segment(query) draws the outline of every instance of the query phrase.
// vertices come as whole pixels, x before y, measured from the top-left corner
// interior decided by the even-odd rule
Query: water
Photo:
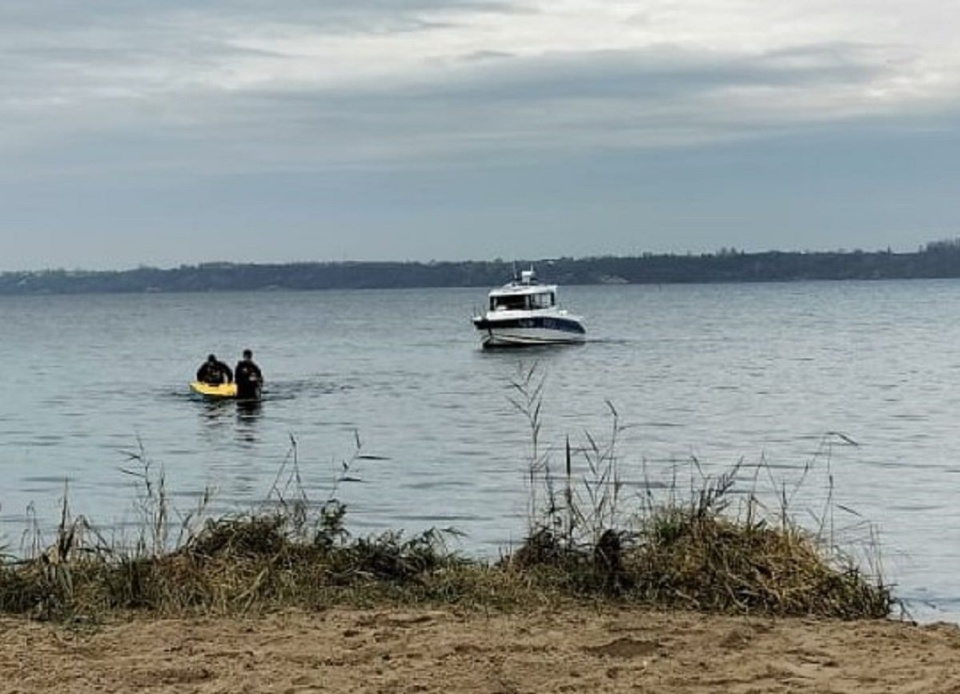
[[[624,428],[616,445],[623,475],[632,483],[648,482],[687,489],[698,464],[705,474],[718,474],[741,461],[749,471],[738,487],[793,490],[790,508],[813,523],[826,523],[840,540],[861,543],[870,520],[878,530],[885,574],[917,618],[960,620],[960,506],[954,503],[954,485],[960,482],[960,389],[960,281],[685,286],[562,287],[561,301],[586,317],[590,341],[582,346],[516,352],[479,350],[468,318],[486,292],[472,289],[120,296],[0,297],[5,394],[0,404],[0,541],[15,549],[29,522],[55,526],[66,487],[73,513],[89,516],[104,534],[121,537],[139,522],[133,471],[142,469],[134,456],[145,455],[155,472],[163,467],[168,492],[182,514],[191,511],[206,487],[215,491],[211,512],[236,512],[262,501],[295,455],[308,495],[323,500],[346,462],[350,479],[335,491],[347,504],[353,533],[452,527],[464,533],[459,549],[490,557],[522,537],[526,526],[528,425],[510,402],[512,382],[533,363],[545,378],[541,443],[559,465],[565,435],[583,443],[587,431],[602,443],[610,438],[612,403]],[[267,376],[266,398],[258,412],[240,413],[232,403],[212,405],[189,398],[186,382],[211,350],[232,365],[248,345]]]

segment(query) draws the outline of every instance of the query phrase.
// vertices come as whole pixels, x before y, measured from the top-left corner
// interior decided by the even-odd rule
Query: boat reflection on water
[[[230,428],[230,422],[234,422],[234,433],[237,441],[246,448],[259,442],[259,435],[260,421],[263,417],[263,398],[255,399],[238,399],[234,397],[198,397],[195,389],[191,396],[202,408],[199,413],[199,417],[204,421],[204,430],[209,431],[212,436],[219,436],[214,432],[223,432],[225,427]]]

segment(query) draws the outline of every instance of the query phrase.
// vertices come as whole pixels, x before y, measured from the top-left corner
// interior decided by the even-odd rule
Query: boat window
[[[553,306],[553,293],[541,293],[539,294],[531,295],[531,308],[538,309],[548,308]]]
[[[521,310],[527,307],[526,298],[524,295],[512,296],[505,296],[495,297],[491,298],[491,310]]]

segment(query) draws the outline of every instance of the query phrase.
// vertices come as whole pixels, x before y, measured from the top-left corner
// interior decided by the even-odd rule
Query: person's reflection
[[[211,400],[198,403],[197,411],[198,437],[208,445],[219,445],[231,436],[232,421],[231,416],[233,412],[232,403],[228,402]]]
[[[212,400],[204,403],[200,413],[200,417],[209,421],[211,425],[221,426],[228,421],[227,416],[230,411],[228,408],[229,403],[225,401],[220,401]]]
[[[261,400],[243,400],[236,403],[237,439],[245,446],[251,447],[259,441],[258,432],[258,423],[262,413]]]

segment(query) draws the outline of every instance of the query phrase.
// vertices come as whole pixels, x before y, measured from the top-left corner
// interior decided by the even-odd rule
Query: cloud
[[[26,168],[18,174],[149,168],[206,171],[385,165],[528,157],[587,148],[693,146],[860,119],[899,117],[908,125],[931,114],[956,112],[960,55],[933,0],[828,3],[824,1],[690,0],[615,4],[600,0],[503,1],[393,0],[303,6],[300,2],[164,3],[101,2],[91,7],[69,1],[13,1],[0,8],[0,152],[17,155]]]

